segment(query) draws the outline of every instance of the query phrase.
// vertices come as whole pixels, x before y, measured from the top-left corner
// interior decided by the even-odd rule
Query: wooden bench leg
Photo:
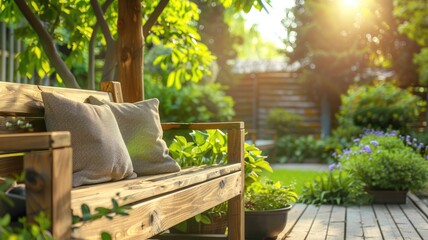
[[[245,129],[232,129],[228,131],[228,157],[229,163],[241,163],[241,194],[233,198],[228,201],[228,240],[242,240],[245,238],[244,225],[244,184],[245,178],[244,153],[244,149]]]
[[[56,149],[40,151],[35,151],[27,153],[24,157],[24,168],[26,176],[27,199],[26,203],[27,215],[30,221],[34,220],[34,216],[38,213],[43,210],[51,221],[51,228],[52,234],[55,239],[71,239],[71,227],[72,223],[71,208],[72,167],[72,152],[71,148]]]
[[[244,238],[244,221],[243,196],[237,196],[228,201],[228,239],[231,240],[243,240]]]

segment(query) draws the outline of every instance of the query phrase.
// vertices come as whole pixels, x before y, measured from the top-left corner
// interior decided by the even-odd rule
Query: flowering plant
[[[354,139],[354,145],[349,149],[345,150],[342,154],[337,156],[344,169],[364,183],[366,188],[374,190],[417,190],[423,188],[428,179],[428,162],[424,157],[426,149],[423,144],[419,144],[416,139],[412,139],[410,136],[404,137],[400,136],[395,132],[386,133],[378,131],[368,131],[359,139]]]

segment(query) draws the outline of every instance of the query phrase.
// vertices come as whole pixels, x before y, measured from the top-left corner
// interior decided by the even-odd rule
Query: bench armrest
[[[43,150],[57,148],[67,147],[71,146],[70,132],[61,131],[59,132],[51,132],[29,133],[0,134],[0,152],[24,151],[35,150]]]
[[[244,129],[244,123],[242,122],[211,122],[209,123],[162,123],[162,128],[163,130],[182,129],[197,130],[218,129],[227,129],[225,130],[232,129]]]

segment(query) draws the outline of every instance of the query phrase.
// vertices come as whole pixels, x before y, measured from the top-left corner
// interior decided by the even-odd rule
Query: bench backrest
[[[98,91],[67,88],[43,86],[4,82],[0,82],[0,134],[31,132],[46,132],[44,117],[44,107],[41,95],[41,92],[55,92],[65,97],[76,101],[85,102],[87,98],[91,95],[100,99],[117,102],[123,102],[123,99],[120,84],[119,82],[107,82],[100,84],[104,91]],[[12,177],[20,174],[23,168],[23,161],[22,156],[5,156],[0,154],[0,176],[5,177]]]
[[[123,100],[121,92],[120,83],[116,82],[108,82],[101,84],[106,91],[98,91],[44,86],[24,84],[4,82],[0,82],[0,133],[7,133],[33,131],[38,132],[45,131],[45,126],[43,118],[44,114],[44,109],[41,94],[41,92],[55,92],[65,97],[76,101],[85,102],[87,98],[91,95],[101,99],[118,102],[122,102]],[[26,123],[31,124],[24,127]]]

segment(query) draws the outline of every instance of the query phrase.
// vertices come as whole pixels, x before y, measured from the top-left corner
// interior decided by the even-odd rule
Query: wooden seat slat
[[[111,207],[111,198],[116,198],[117,193],[120,193],[120,204],[130,204],[170,192],[175,191],[216,178],[238,172],[240,171],[240,164],[232,164],[221,166],[199,166],[186,168],[177,173],[173,173],[156,175],[139,177],[138,178],[106,183],[97,184],[95,188],[90,185],[72,189],[72,208],[74,214],[80,214],[80,206],[84,203],[96,203],[96,205],[88,206],[92,208],[99,207]]]
[[[85,239],[97,239],[100,237],[96,233],[103,231],[116,232],[116,239],[145,239],[175,225],[181,219],[187,219],[208,209],[217,205],[219,201],[224,202],[239,194],[240,181],[240,177],[239,173],[233,173],[223,178],[219,178],[208,181],[203,185],[196,185],[146,201],[133,205],[129,212],[129,216],[119,217],[113,222],[107,219],[102,219],[86,224],[73,232],[73,237],[78,238],[85,235]]]

